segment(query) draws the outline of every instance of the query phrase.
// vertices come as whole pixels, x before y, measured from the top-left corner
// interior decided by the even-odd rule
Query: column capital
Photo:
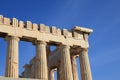
[[[19,41],[20,40],[19,37],[15,36],[6,36],[5,39],[6,41],[10,41],[8,40],[13,39]]]
[[[88,52],[88,48],[81,48],[81,52],[84,51]]]
[[[70,50],[70,46],[68,45],[61,44],[57,47],[60,48],[69,48]]]
[[[71,55],[71,58],[76,58],[78,56],[74,55]]]
[[[33,45],[42,44],[46,45],[47,44],[46,41],[42,41],[36,40],[33,44]]]

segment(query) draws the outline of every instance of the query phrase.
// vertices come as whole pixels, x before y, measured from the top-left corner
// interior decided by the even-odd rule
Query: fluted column
[[[5,77],[19,78],[18,77],[18,44],[19,38],[17,37],[11,36],[13,37],[6,37],[6,40],[8,44],[7,47],[7,53],[6,62],[6,66]]]
[[[72,70],[73,76],[73,80],[78,80],[78,75],[76,62],[76,56],[72,55],[71,58]]]
[[[36,57],[35,70],[35,78],[38,79],[44,80],[48,80],[48,74],[47,61],[46,48],[46,42],[41,41],[37,41],[36,44]]]
[[[54,69],[50,70],[49,71],[49,79],[47,80],[54,80]]]
[[[92,78],[90,66],[88,55],[88,49],[82,49],[81,53],[79,55],[80,59],[80,63],[81,75],[82,80],[92,80]]]
[[[62,77],[62,65],[59,64],[57,68],[57,80],[63,80]]]
[[[61,61],[62,73],[62,80],[73,80],[72,70],[70,56],[70,50],[69,52],[70,48],[68,45],[61,45],[61,59],[60,63]]]
[[[52,72],[49,66],[50,63],[47,63],[48,71],[48,80],[52,80],[52,76],[53,77],[52,74],[53,76]],[[47,58],[47,62],[49,62],[49,56],[51,52],[50,49],[50,45],[48,45],[46,46]],[[53,79],[53,80],[54,80],[55,79]]]

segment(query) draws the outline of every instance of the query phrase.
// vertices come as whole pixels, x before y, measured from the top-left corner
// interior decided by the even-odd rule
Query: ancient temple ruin
[[[89,49],[88,37],[93,31],[92,29],[76,26],[70,31],[66,29],[60,30],[62,29],[57,28],[54,26],[50,27],[43,24],[38,24],[40,25],[30,22],[32,21],[28,21],[24,23],[23,21],[19,21],[15,18],[9,19],[11,18],[3,17],[1,14],[0,19],[0,37],[5,38],[5,40],[7,43],[6,65],[5,72],[5,77],[11,78],[15,79],[16,80],[18,79],[23,80],[24,77],[25,80],[30,80],[30,78],[32,78],[36,80],[54,80],[54,70],[57,70],[57,80],[78,80],[78,76],[76,62],[76,57],[79,57],[80,62],[81,80],[92,80],[92,78],[89,60],[88,55],[88,47]],[[25,70],[22,74],[22,78],[19,78],[19,73],[18,75],[19,70],[18,68],[19,64],[18,62],[19,62],[18,58],[19,42],[20,40],[25,41],[31,42],[34,45],[32,46],[36,46],[36,55],[32,60],[31,58],[30,64],[28,64],[24,65]],[[50,47],[54,45],[57,48],[53,51],[50,50]]]

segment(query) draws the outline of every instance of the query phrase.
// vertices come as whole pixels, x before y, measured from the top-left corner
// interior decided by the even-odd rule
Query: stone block
[[[72,33],[70,32],[68,32],[67,35],[67,37],[72,37]]]
[[[89,34],[93,32],[93,30],[88,28],[81,27],[77,26],[75,26],[72,30],[72,31],[76,31],[88,33]]]
[[[84,33],[83,36],[85,41],[88,41],[88,36],[89,34],[88,33]]]
[[[45,31],[46,33],[50,33],[50,29],[49,26],[45,26]]]
[[[74,31],[73,34],[73,36],[74,38],[83,40],[83,33],[82,32],[78,32]]]
[[[34,23],[33,26],[32,30],[33,29],[35,31],[39,30],[38,29],[38,25]]]
[[[51,33],[56,35],[57,31],[56,27],[54,26],[52,26],[51,29]]]
[[[57,35],[61,35],[61,30],[59,29],[57,29]]]
[[[19,21],[19,28],[24,28],[24,22],[23,21]]]
[[[0,15],[0,24],[3,24],[3,17],[4,16]]]
[[[30,30],[32,30],[32,25],[31,21],[27,21],[26,24],[26,28]]]
[[[12,18],[12,26],[14,27],[18,27],[18,20],[16,18]]]
[[[71,33],[73,33],[73,37],[76,38],[78,38],[78,33],[74,31]]]
[[[41,32],[45,32],[45,25],[44,24],[40,24],[39,27],[39,31]]]
[[[62,32],[62,33],[65,37],[68,36],[68,30],[67,29],[63,29]]]
[[[83,34],[81,33],[78,34],[78,39],[84,40],[83,39]]]
[[[4,17],[3,22],[5,25],[10,25],[10,18],[8,18]]]

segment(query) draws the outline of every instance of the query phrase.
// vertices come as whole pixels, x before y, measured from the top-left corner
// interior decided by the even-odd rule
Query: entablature
[[[32,23],[31,21],[27,21],[25,24],[23,21],[19,21],[15,18],[12,18],[12,19],[4,17],[1,14],[0,19],[0,35],[1,33],[0,37],[12,36],[16,36],[20,38],[20,40],[26,41],[33,42],[36,40],[43,41],[45,41],[49,43],[62,44],[72,46],[79,46],[83,48],[88,48],[89,46],[88,41],[85,40],[84,35],[85,34],[90,34],[92,31],[92,29],[85,28],[79,27],[77,26],[72,29],[72,31],[70,31],[66,29],[61,30],[61,29],[58,28],[58,29],[54,26],[53,25],[50,29],[50,27],[43,24],[37,25],[39,24]]]

